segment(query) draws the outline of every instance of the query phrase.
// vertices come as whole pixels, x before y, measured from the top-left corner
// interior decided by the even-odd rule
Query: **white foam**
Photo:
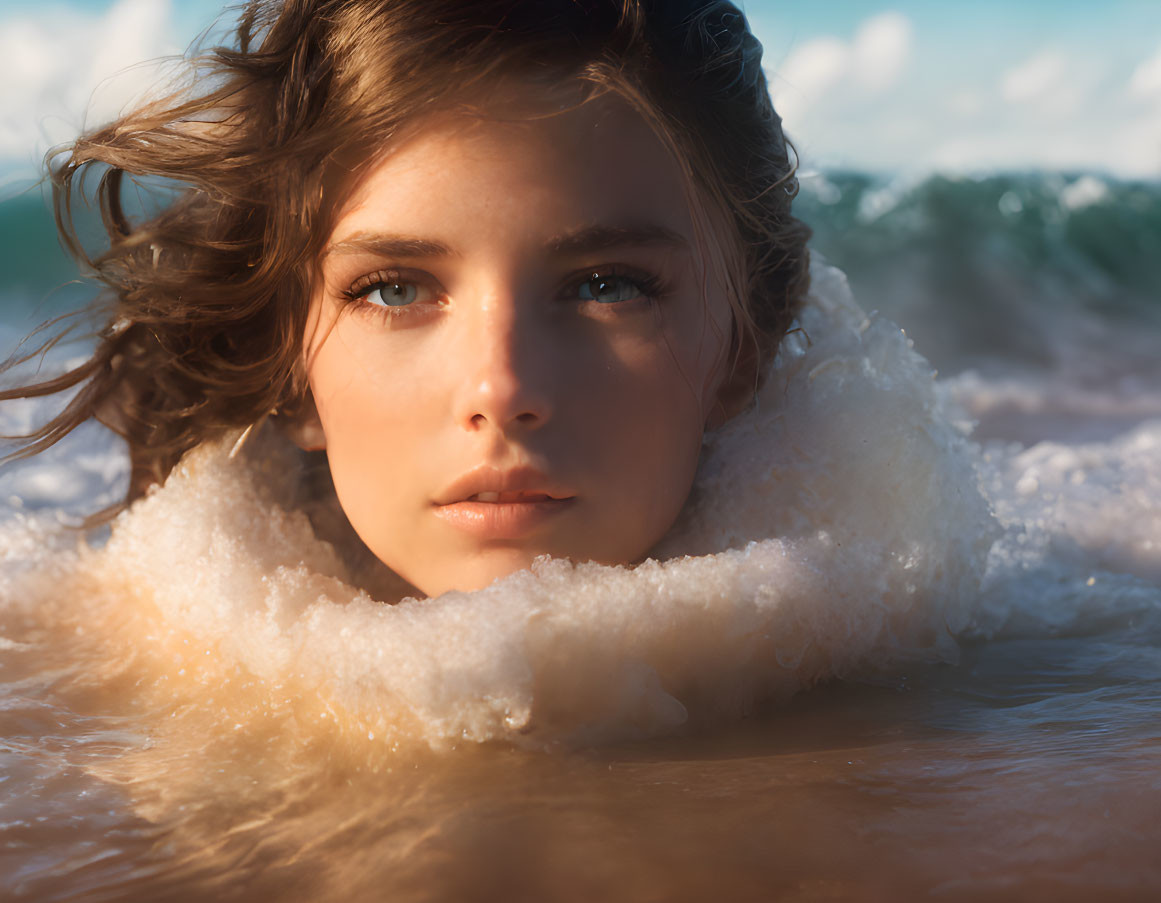
[[[687,723],[734,717],[758,699],[783,697],[826,677],[956,657],[956,637],[1096,631],[1111,618],[1155,617],[1161,605],[1161,422],[1147,422],[1111,441],[974,445],[952,397],[984,410],[992,397],[1017,391],[972,377],[941,385],[898,328],[855,307],[840,272],[817,267],[812,300],[772,369],[755,408],[708,439],[692,500],[653,560],[633,569],[547,560],[480,591],[387,605],[351,585],[336,551],[316,538],[304,513],[284,511],[280,501],[290,497],[288,450],[269,436],[248,448],[261,454],[230,460],[229,443],[192,452],[166,483],[119,518],[104,548],[81,547],[55,523],[56,508],[103,499],[125,474],[124,454],[99,433],[80,434],[77,445],[26,462],[4,477],[18,494],[37,487],[42,514],[11,514],[0,535],[0,636],[19,644],[29,622],[101,636],[88,671],[115,673],[133,658],[138,688],[152,685],[162,712],[212,695],[230,726],[278,708],[372,746],[500,739],[538,745],[657,734]]]
[[[26,542],[13,555],[5,596],[31,606],[49,596],[90,613],[90,621],[143,632],[154,648],[203,648],[202,679],[215,686],[244,672],[277,698],[305,701],[372,743],[505,739],[534,744],[656,734],[684,723],[736,716],[759,698],[782,697],[829,676],[955,657],[954,634],[972,626],[988,553],[998,529],[977,486],[978,451],[953,423],[930,369],[895,325],[863,314],[851,301],[843,275],[820,266],[801,332],[788,340],[753,409],[708,441],[694,496],[655,559],[632,569],[546,560],[480,591],[386,605],[345,583],[340,557],[314,536],[305,515],[278,507],[287,468],[275,459],[260,466],[227,456],[228,443],[191,452],[163,486],[119,518],[103,550],[52,554],[51,578],[26,563],[37,556]],[[155,666],[176,683],[190,660],[176,653]]]
[[[1098,379],[1095,385],[1086,385],[1084,380],[1071,373],[1000,375],[984,376],[975,371],[967,371],[943,382],[942,387],[977,425],[977,436],[985,438],[1003,437],[1031,444],[1050,439],[1074,444],[1112,439],[1146,421],[1161,418],[1161,389],[1155,385],[1155,377],[1143,378]]]
[[[1059,197],[1061,206],[1070,211],[1078,210],[1104,201],[1110,193],[1107,183],[1089,174],[1085,174],[1061,189]]]
[[[1006,530],[991,552],[988,574],[972,632],[990,636],[1002,631],[1008,634],[1098,633],[1114,625],[1143,627],[1161,617],[1161,421],[1149,421],[1111,441],[1073,444],[1043,442],[1026,449],[995,446],[988,453],[991,470],[989,492]]]

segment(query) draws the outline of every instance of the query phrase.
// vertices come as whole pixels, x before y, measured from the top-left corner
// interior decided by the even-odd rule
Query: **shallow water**
[[[344,581],[346,565],[299,514],[286,514],[288,460],[269,436],[250,447],[248,461],[206,447],[91,545],[60,529],[61,512],[88,510],[115,496],[126,470],[118,449],[96,431],[0,476],[0,498],[12,497],[0,541],[0,756],[0,894],[14,899],[563,900],[846,899],[1153,899],[1161,889],[1161,727],[1161,422],[1150,417],[1155,395],[969,372],[939,382],[895,326],[852,307],[840,274],[818,268],[814,301],[771,375],[757,408],[709,440],[692,502],[653,563],[631,570],[550,562],[479,592],[386,607]],[[38,414],[33,404],[3,411],[7,426]],[[964,437],[971,419],[984,447]]]
[[[164,715],[124,711],[82,715],[83,705],[15,712],[28,743],[44,749],[43,730],[59,732],[54,759],[5,773],[27,783],[26,804],[37,816],[6,818],[4,869],[12,896],[34,899],[202,899],[228,891],[243,899],[671,899],[892,899],[925,893],[948,899],[1146,899],[1161,879],[1156,861],[1159,749],[1156,726],[1139,721],[1143,706],[1157,706],[1156,628],[1113,637],[1001,642],[970,648],[958,667],[910,670],[889,686],[841,684],[820,688],[744,721],[688,737],[545,754],[499,744],[468,745],[440,754],[361,748],[304,731],[284,713],[268,713],[232,736],[214,716],[213,699],[180,711],[162,735],[134,736],[129,725]]]

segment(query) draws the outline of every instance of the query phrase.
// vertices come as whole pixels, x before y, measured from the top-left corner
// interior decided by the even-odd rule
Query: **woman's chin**
[[[428,597],[435,597],[450,592],[471,592],[485,588],[497,581],[529,568],[538,557],[547,553],[542,551],[517,548],[503,548],[479,552],[468,559],[439,563],[419,569],[410,569],[404,576],[415,588]]]

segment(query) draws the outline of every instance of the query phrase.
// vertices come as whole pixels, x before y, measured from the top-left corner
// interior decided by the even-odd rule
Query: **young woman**
[[[643,559],[675,521],[690,491],[704,430],[725,422],[751,399],[765,358],[778,346],[807,287],[807,228],[792,217],[793,165],[760,68],[761,49],[736,6],[720,0],[253,0],[244,10],[235,44],[198,59],[198,81],[81,138],[53,159],[57,214],[66,244],[109,290],[111,308],[92,358],[57,379],[0,393],[8,399],[80,388],[63,413],[23,439],[34,454],[93,416],[127,439],[133,464],[129,502],[166,476],[186,450],[236,431],[277,428],[307,451],[323,450],[342,514],[373,556],[424,594],[478,588],[545,555],[626,564]],[[71,215],[88,173],[100,175],[96,190],[109,243],[97,253],[82,248]],[[176,195],[156,216],[136,221],[124,211],[125,183],[144,178]]]

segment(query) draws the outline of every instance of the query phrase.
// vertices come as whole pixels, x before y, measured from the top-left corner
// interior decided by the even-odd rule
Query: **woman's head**
[[[727,415],[739,396],[730,356],[731,314],[723,272],[700,247],[678,168],[647,124],[628,105],[609,95],[577,104],[574,90],[508,84],[501,104],[476,111],[432,114],[365,174],[340,210],[322,257],[307,330],[306,370],[339,500],[354,528],[377,557],[426,593],[475,588],[530,563],[539,553],[620,564],[643,556],[669,528],[689,493],[705,423]]]
[[[66,220],[70,192],[88,166],[112,166],[100,189],[112,245],[93,265],[117,296],[116,320],[92,364],[72,382],[89,381],[79,404],[129,437],[141,482],[159,479],[191,445],[277,412],[301,434],[313,421],[314,402],[343,509],[375,554],[427,591],[477,584],[526,563],[534,551],[624,562],[644,554],[672,522],[689,489],[703,426],[729,417],[752,392],[759,357],[777,346],[806,287],[806,229],[789,214],[795,184],[787,148],[760,69],[760,49],[731,3],[664,0],[294,0],[259,3],[246,7],[236,49],[213,51],[200,94],[156,103],[80,140],[55,175]],[[158,218],[138,226],[127,221],[119,205],[120,172],[167,178],[191,187]],[[416,524],[382,523],[385,505],[414,505],[421,494],[446,531],[427,538],[437,553],[423,575],[414,571]],[[440,503],[519,489],[562,499],[479,511],[480,499],[444,511]],[[450,576],[456,556],[478,558],[480,572]],[[520,517],[543,542],[517,541]],[[73,425],[65,418],[42,434],[50,442]],[[392,468],[406,450],[410,472]],[[479,532],[480,516],[502,524]]]

